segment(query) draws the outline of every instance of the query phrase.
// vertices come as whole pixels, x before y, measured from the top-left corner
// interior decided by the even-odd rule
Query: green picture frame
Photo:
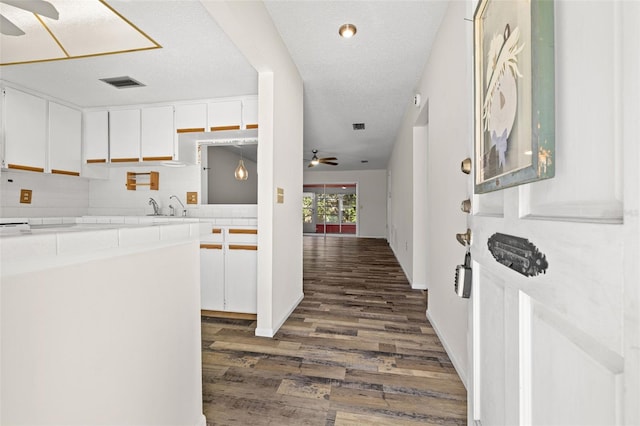
[[[474,15],[474,180],[475,193],[479,194],[549,178],[555,177],[555,111],[554,2],[550,0],[480,0]]]

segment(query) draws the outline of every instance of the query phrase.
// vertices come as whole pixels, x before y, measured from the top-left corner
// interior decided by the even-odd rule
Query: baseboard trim
[[[302,292],[297,300],[293,304],[287,313],[282,317],[274,328],[256,328],[255,335],[259,337],[265,337],[272,338],[297,307],[304,298],[304,294]]]
[[[445,337],[440,333],[436,320],[435,322],[427,309],[426,316],[433,328],[436,334],[440,340],[447,354],[451,360],[454,367],[463,384],[468,392],[467,379],[466,374],[463,374],[463,370],[461,368],[461,363],[459,359],[455,357],[448,344]]]

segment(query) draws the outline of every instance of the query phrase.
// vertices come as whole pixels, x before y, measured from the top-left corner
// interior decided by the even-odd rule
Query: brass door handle
[[[470,229],[467,229],[466,233],[457,233],[456,235],[456,239],[461,245],[466,246],[471,244],[471,236],[472,234]]]
[[[469,199],[465,199],[467,200],[462,201],[460,207],[462,212],[469,213],[471,212],[471,200]]]

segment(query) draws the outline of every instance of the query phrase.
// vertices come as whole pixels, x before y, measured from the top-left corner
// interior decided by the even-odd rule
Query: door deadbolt
[[[469,213],[471,212],[471,200],[469,199],[465,199],[467,200],[462,201],[460,207],[462,212]]]
[[[472,162],[470,158],[465,158],[461,163],[461,171],[465,174],[470,174],[472,165]]]

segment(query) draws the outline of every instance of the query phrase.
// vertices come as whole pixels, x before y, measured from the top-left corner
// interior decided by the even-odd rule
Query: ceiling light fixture
[[[314,154],[311,160],[311,165],[315,166],[319,164],[319,160],[316,154],[318,152],[315,150],[313,150]]]
[[[352,24],[343,24],[339,29],[339,33],[341,37],[346,38],[350,38],[354,36],[356,34],[357,30],[356,26]]]

